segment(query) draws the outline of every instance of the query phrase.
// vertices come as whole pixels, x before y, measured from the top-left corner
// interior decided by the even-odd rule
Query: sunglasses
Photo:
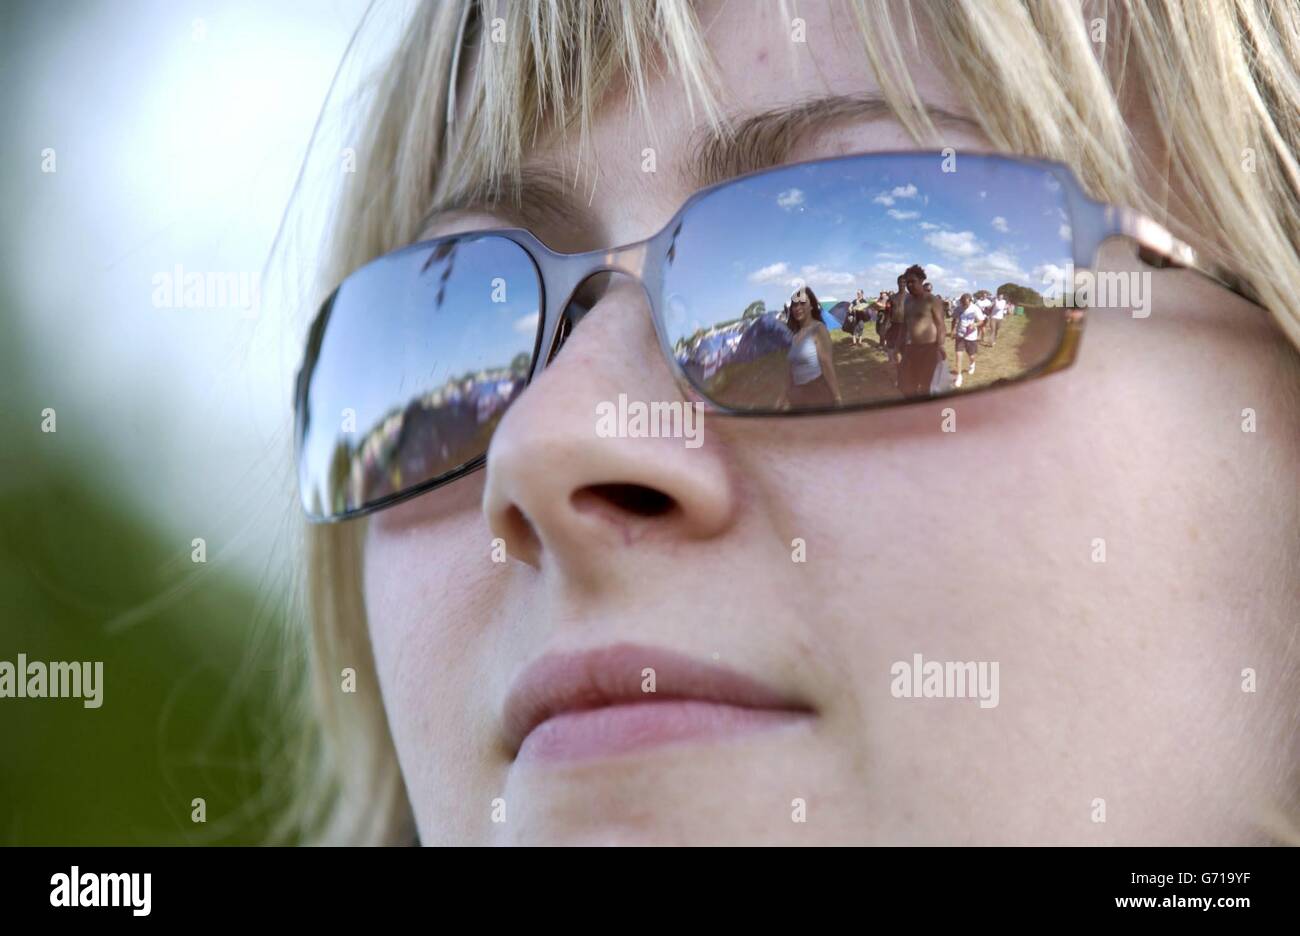
[[[642,282],[662,354],[684,395],[717,414],[772,417],[866,410],[979,391],[1051,374],[1074,362],[1086,315],[1074,298],[1074,271],[1091,269],[1102,241],[1120,235],[1136,242],[1140,259],[1156,267],[1186,267],[1257,303],[1240,278],[1205,260],[1148,217],[1088,198],[1071,170],[1062,164],[1011,156],[914,152],[858,155],[806,162],[745,175],[695,193],[658,234],[636,244],[579,254],[557,254],[522,228],[460,233],[400,248],[353,271],[324,303],[309,332],[295,397],[297,464],[302,504],[312,521],[334,521],[362,515],[443,485],[483,466],[492,434],[507,409],[549,362],[586,309],[578,291],[595,275],[620,272]],[[931,265],[907,279],[932,284],[933,292],[895,287],[901,275],[925,258]],[[862,315],[844,316],[858,289],[870,296],[888,292]],[[978,366],[952,380],[963,354]],[[993,345],[983,341],[988,318],[998,320]],[[808,302],[795,319],[791,295]],[[967,292],[977,301],[963,308],[956,299]]]

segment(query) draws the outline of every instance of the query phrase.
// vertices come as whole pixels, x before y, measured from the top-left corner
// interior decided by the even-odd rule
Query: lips
[[[555,761],[614,755],[678,741],[702,740],[786,725],[811,717],[812,708],[763,683],[728,668],[699,662],[671,651],[630,644],[622,644],[574,654],[546,654],[528,667],[515,681],[505,701],[503,720],[508,749],[521,761]]]

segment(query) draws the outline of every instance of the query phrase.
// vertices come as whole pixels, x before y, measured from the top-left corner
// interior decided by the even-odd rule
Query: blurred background
[[[267,265],[274,243],[311,244],[328,219],[332,184],[345,184],[346,113],[323,121],[312,153],[323,153],[322,170],[302,176],[302,211],[290,228],[280,228],[332,81],[368,5],[361,0],[0,3],[0,534],[0,661],[103,661],[103,707],[87,710],[78,699],[0,698],[0,844],[240,843],[262,841],[279,802],[261,754],[280,737],[278,674],[289,621],[298,523],[290,458],[290,388],[305,323],[297,286],[313,274],[310,245],[293,254],[291,279]],[[365,41],[329,99],[355,102],[368,70],[396,36],[407,10],[396,4],[367,20]],[[206,822],[193,822],[195,798],[205,802]]]

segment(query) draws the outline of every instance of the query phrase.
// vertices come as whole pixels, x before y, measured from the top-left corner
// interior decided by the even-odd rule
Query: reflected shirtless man
[[[925,290],[926,273],[919,265],[913,265],[904,274],[904,288],[902,350],[899,386],[904,396],[923,396],[929,394],[931,382],[938,362],[947,358],[942,349],[942,341],[946,331],[942,300]]]

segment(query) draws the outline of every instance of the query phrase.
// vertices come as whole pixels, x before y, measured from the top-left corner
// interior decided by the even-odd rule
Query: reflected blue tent
[[[732,364],[741,364],[756,360],[775,351],[784,353],[791,346],[791,335],[784,318],[784,313],[766,312],[757,316],[728,323],[698,334],[690,340],[679,343],[675,356],[685,371],[696,381],[702,383],[712,379],[720,368]]]
[[[823,307],[822,314],[823,321],[827,328],[831,330],[842,328],[842,324],[847,313],[849,303],[846,301],[840,301],[829,307]]]
[[[759,315],[732,321],[698,333],[687,340],[679,341],[674,356],[694,381],[704,383],[712,379],[722,367],[750,362],[775,352],[785,353],[791,345],[791,334],[785,320],[785,311],[766,311]],[[822,319],[827,329],[840,329],[848,307],[848,301],[839,301],[823,308]]]

